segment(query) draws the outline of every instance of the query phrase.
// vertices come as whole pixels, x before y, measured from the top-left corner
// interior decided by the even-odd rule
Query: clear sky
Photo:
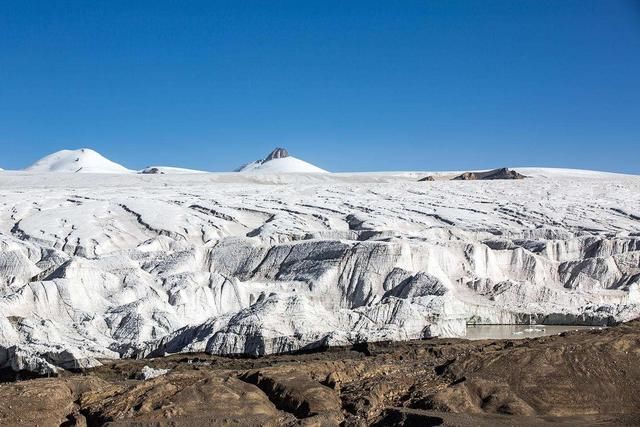
[[[640,173],[640,0],[529,0],[479,1],[344,0],[70,1],[2,0],[0,8],[0,168],[22,168],[48,153],[65,148],[89,147],[132,169],[152,165],[170,165],[224,171],[267,154],[275,146],[287,147],[291,154],[333,171],[400,170],[463,170],[505,166],[562,166]]]

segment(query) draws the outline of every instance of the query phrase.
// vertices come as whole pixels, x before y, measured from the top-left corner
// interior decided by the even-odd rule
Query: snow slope
[[[290,156],[285,158],[275,159],[262,163],[255,162],[244,166],[238,171],[243,172],[278,173],[326,173],[327,171],[320,168],[305,161]]]
[[[185,174],[149,176],[138,174],[89,175],[61,174],[54,181],[42,174],[4,172],[0,187],[0,367],[48,373],[60,367],[73,368],[96,365],[98,358],[149,356],[191,351],[261,354],[376,340],[401,340],[433,336],[456,336],[464,334],[466,323],[523,323],[532,319],[540,323],[607,324],[640,316],[640,177],[538,169],[539,177],[510,181],[450,181],[416,182],[423,172],[363,174]]]
[[[120,165],[107,159],[95,151],[86,148],[75,150],[62,150],[49,155],[41,159],[29,167],[24,170],[30,172],[45,173],[53,172],[62,173],[129,173],[131,171]]]

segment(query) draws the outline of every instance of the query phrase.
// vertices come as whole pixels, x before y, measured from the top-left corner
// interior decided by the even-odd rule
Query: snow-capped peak
[[[62,150],[46,156],[24,170],[31,172],[36,172],[41,173],[48,172],[71,173],[125,173],[132,172],[123,166],[108,159],[92,149],[84,148],[76,150]]]
[[[274,173],[326,173],[327,171],[305,161],[301,160],[289,155],[288,151],[283,148],[276,148],[266,157],[262,160],[258,160],[244,165],[237,169],[236,172],[251,172]]]

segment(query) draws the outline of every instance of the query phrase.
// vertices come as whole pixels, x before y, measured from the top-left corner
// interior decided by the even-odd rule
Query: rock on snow
[[[526,171],[530,179],[507,181],[434,181],[428,186],[414,181],[425,174],[278,174],[60,175],[53,180],[41,174],[3,172],[0,189],[0,367],[49,374],[59,368],[78,369],[97,365],[100,358],[157,356],[178,352],[203,351],[218,354],[263,354],[369,341],[464,335],[466,323],[514,323],[534,320],[539,323],[605,324],[632,319],[640,314],[640,177],[593,173],[538,170]]]

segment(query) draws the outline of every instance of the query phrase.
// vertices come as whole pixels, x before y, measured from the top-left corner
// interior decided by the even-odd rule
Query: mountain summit
[[[123,166],[112,161],[104,157],[94,150],[85,148],[76,150],[62,150],[46,156],[24,170],[30,172],[45,173],[49,172],[72,173],[126,173],[131,172]]]
[[[269,155],[262,160],[259,160],[246,164],[235,170],[237,172],[250,172],[273,173],[326,173],[327,171],[309,163],[289,155],[288,151],[283,148],[275,148]]]
[[[287,150],[283,148],[275,148],[264,160],[264,162],[276,159],[289,157],[289,154]]]

